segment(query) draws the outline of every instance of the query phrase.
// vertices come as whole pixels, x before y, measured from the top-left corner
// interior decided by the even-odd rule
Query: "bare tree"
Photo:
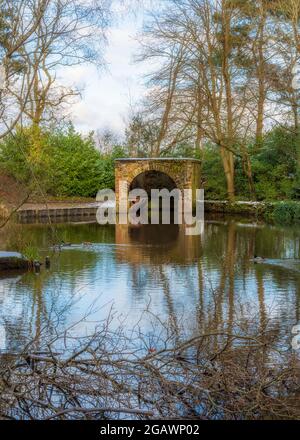
[[[28,120],[38,127],[42,123],[57,120],[58,113],[71,98],[79,94],[77,90],[65,87],[59,83],[59,71],[63,68],[64,76],[72,74],[71,67],[83,63],[95,63],[99,66],[103,65],[103,46],[105,42],[105,33],[109,20],[109,0],[89,0],[84,2],[77,0],[51,0],[48,5],[40,22],[34,33],[34,40],[23,46],[21,56],[26,69],[26,85],[29,95],[29,99],[24,107],[24,120]],[[34,2],[34,8],[39,9],[38,0]],[[18,98],[21,104],[22,96]]]
[[[197,150],[201,153],[204,142],[208,140],[219,148],[227,183],[228,198],[233,200],[235,193],[235,165],[236,157],[240,159],[249,184],[249,191],[254,199],[255,193],[251,165],[250,154],[246,146],[253,137],[259,146],[267,129],[275,123],[282,124],[287,121],[286,115],[293,113],[296,126],[298,122],[298,95],[292,90],[292,71],[299,58],[299,0],[290,0],[284,3],[278,0],[270,2],[263,0],[258,2],[221,0],[169,0],[164,8],[152,13],[150,21],[146,27],[141,40],[142,52],[141,60],[154,61],[153,73],[150,78],[150,91],[145,109],[149,116],[149,120],[154,120],[160,128],[157,136],[154,154],[158,155],[170,150],[180,142],[193,142]]]
[[[26,105],[28,101],[33,82],[26,82],[26,68],[21,57],[21,53],[25,45],[30,44],[34,41],[36,31],[40,24],[47,7],[49,6],[50,0],[35,0],[37,1],[17,0],[13,2],[6,0],[2,0],[0,6],[0,26],[1,40],[0,44],[1,76],[2,83],[0,86],[0,114],[1,138],[13,130],[20,120]],[[18,89],[18,95],[20,99],[15,100],[15,90]]]
[[[278,70],[274,76],[273,87],[278,92],[278,102],[283,113],[287,117],[282,121],[293,119],[293,124],[296,132],[298,132],[300,126],[299,113],[299,92],[295,90],[292,84],[294,75],[294,70],[300,63],[300,0],[290,0],[287,2],[278,1],[278,14],[274,19],[276,27],[274,39],[275,49],[278,61]]]
[[[144,58],[153,58],[154,55],[162,61],[161,73],[166,69],[170,72],[168,85],[161,79],[160,86],[167,96],[161,124],[162,128],[160,138],[166,134],[166,126],[171,119],[170,115],[173,110],[173,119],[176,119],[177,133],[187,133],[187,128],[192,127],[196,139],[195,144],[200,146],[204,137],[211,140],[219,146],[227,182],[228,194],[230,199],[234,199],[234,158],[236,154],[242,156],[241,151],[237,148],[241,135],[241,124],[246,112],[246,107],[241,98],[237,93],[236,83],[240,73],[231,62],[235,49],[231,38],[232,24],[236,11],[227,1],[212,2],[208,0],[187,0],[183,2],[174,1],[169,2],[171,6],[156,17],[151,25],[151,30],[146,30],[146,41],[149,40],[144,53]],[[172,64],[169,59],[165,62],[167,45],[181,48],[180,57],[175,56],[176,62],[175,77],[172,73]],[[157,48],[157,53],[153,54],[153,47]]]
[[[114,131],[115,130],[109,127],[105,127],[105,128],[101,130],[97,130],[96,134],[95,135],[96,147],[102,152],[100,153],[109,154],[113,151],[114,147],[116,147],[121,144],[121,142],[119,138],[118,133]]]

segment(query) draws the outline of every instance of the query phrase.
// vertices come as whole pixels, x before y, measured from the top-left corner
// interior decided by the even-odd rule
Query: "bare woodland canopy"
[[[59,112],[72,96],[76,95],[78,91],[63,87],[58,84],[56,78],[57,69],[85,62],[92,62],[103,63],[102,52],[106,28],[109,22],[110,12],[110,2],[106,0],[45,0],[0,0],[0,58],[4,79],[2,86],[0,100],[0,111],[1,137],[3,137],[19,123],[30,123],[39,125],[52,120],[63,114]]]
[[[296,133],[299,129],[299,94],[293,85],[294,72],[300,61],[300,0],[166,0],[150,4],[150,12],[145,15],[145,28],[141,38],[139,61],[145,61],[154,68],[148,78],[149,91],[139,112],[134,115],[127,131],[127,137],[130,154],[134,155],[141,148],[146,156],[169,155],[178,144],[191,143],[200,156],[207,142],[218,146],[226,178],[229,199],[235,196],[235,162],[237,158],[242,161],[244,173],[247,177],[250,193],[254,194],[254,187],[250,154],[246,145],[253,139],[258,150],[266,131],[276,124],[285,126]],[[0,116],[1,138],[20,124],[31,124],[38,127],[65,116],[66,107],[79,92],[59,85],[56,79],[57,69],[83,62],[103,63],[102,56],[106,30],[110,20],[111,5],[109,0],[14,0],[2,0],[0,14],[0,52],[2,75],[6,79],[0,93]]]
[[[276,124],[287,125],[295,132],[299,129],[299,93],[293,87],[293,79],[300,55],[300,0],[169,0],[162,3],[162,9],[153,11],[141,39],[142,49],[140,59],[151,61],[155,67],[149,78],[150,91],[141,115],[137,115],[131,127],[132,145],[140,138],[141,124],[148,135],[145,144],[151,138],[150,156],[169,153],[179,143],[192,142],[195,148],[201,152],[207,140],[219,147],[227,182],[228,195],[234,197],[234,162],[237,157],[241,158],[252,192],[253,186],[249,153],[245,146],[248,140],[254,138],[258,149],[266,131]]]

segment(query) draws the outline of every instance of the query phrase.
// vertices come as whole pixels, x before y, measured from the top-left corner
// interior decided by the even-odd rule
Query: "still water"
[[[288,349],[292,338],[291,329],[300,322],[300,228],[281,227],[228,218],[207,218],[203,236],[187,236],[183,226],[169,225],[131,227],[76,223],[60,224],[53,227],[45,225],[17,225],[0,237],[1,249],[15,250],[16,242],[22,240],[37,248],[41,259],[47,255],[51,256],[51,269],[42,268],[40,273],[0,273],[0,350],[11,352],[19,350],[29,339],[38,334],[46,327],[63,329],[73,325],[77,335],[85,335],[100,321],[110,316],[112,326],[122,325],[131,328],[137,325],[146,334],[155,333],[155,324],[151,321],[151,317],[164,322],[170,322],[175,330],[193,333],[206,329],[234,331],[238,322],[255,320],[263,331],[266,326],[272,326]],[[58,251],[50,247],[54,240],[72,244]],[[253,264],[254,254],[266,257],[264,264]]]

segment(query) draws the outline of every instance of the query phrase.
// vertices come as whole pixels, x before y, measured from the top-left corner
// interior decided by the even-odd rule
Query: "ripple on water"
[[[255,316],[262,326],[269,321],[284,337],[298,321],[300,300],[299,229],[250,225],[230,221],[214,223],[207,222],[203,237],[186,237],[183,230],[176,226],[143,227],[134,229],[102,227],[95,224],[59,225],[57,230],[66,242],[71,242],[73,246],[66,246],[59,252],[51,252],[51,268],[48,272],[44,267],[39,275],[31,273],[21,274],[2,274],[0,278],[0,328],[5,334],[5,348],[12,351],[20,346],[49,320],[62,328],[80,320],[89,311],[90,327],[102,319],[106,319],[112,308],[118,321],[125,320],[128,329],[138,322],[146,330],[153,331],[150,317],[141,316],[146,307],[150,310],[153,318],[158,317],[164,321],[168,320],[179,328],[184,324],[192,333],[207,326],[222,328],[232,327],[237,320]],[[46,245],[49,234],[48,227],[24,225],[21,232],[32,239],[44,258],[50,251]],[[265,264],[253,264],[254,254],[265,256]],[[86,324],[77,327],[79,332],[88,329]],[[0,339],[3,349],[3,335]]]

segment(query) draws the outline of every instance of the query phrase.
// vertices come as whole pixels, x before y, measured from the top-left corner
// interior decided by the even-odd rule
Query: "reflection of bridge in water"
[[[170,225],[116,225],[115,236],[115,241],[117,245],[130,245],[130,251],[125,254],[118,255],[118,259],[134,264],[159,264],[169,262],[179,264],[196,263],[201,256],[201,236],[190,236],[186,234],[187,225],[178,225],[172,224]],[[147,252],[145,252],[145,245],[147,248]]]

